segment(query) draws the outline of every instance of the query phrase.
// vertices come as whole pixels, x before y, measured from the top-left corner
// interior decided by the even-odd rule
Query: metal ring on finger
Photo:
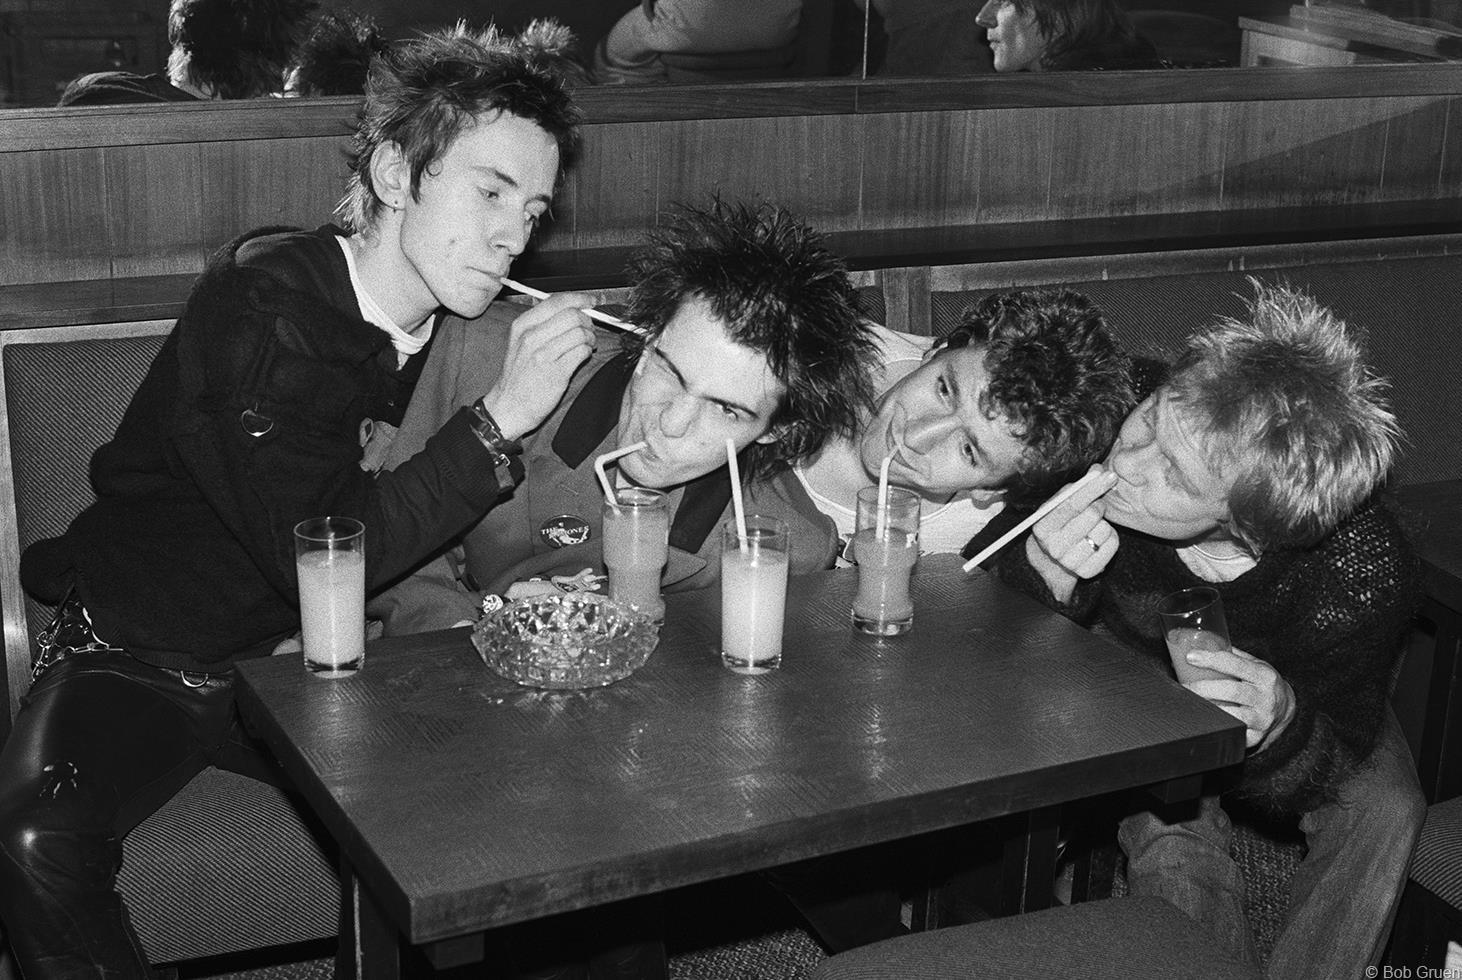
[[[1100,545],[1088,535],[1083,538],[1091,548],[1094,554],[1100,550],[1101,545]]]

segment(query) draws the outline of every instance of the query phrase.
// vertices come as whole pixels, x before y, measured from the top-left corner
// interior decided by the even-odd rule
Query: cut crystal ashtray
[[[658,624],[625,606],[587,593],[520,598],[485,616],[473,628],[472,641],[489,667],[502,676],[525,686],[550,689],[573,689],[606,686],[626,677],[646,662],[658,640]]]

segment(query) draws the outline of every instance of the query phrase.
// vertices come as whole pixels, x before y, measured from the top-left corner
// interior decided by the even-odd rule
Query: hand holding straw
[[[886,529],[889,498],[889,470],[893,455],[884,456],[880,467],[878,487],[877,509],[875,523],[875,538],[881,541],[886,538]]]
[[[740,549],[744,555],[748,550],[748,532],[746,522],[739,469],[734,440],[728,437],[726,441],[726,450],[729,476],[731,484],[733,506]]]
[[[612,507],[618,508],[617,497],[607,475],[605,468],[608,463],[629,454],[645,448],[647,444],[643,440],[601,455],[596,458],[593,466],[605,496],[606,502]]]
[[[644,334],[643,328],[593,308],[586,308],[582,311],[592,319],[623,331],[636,334]],[[550,294],[544,291],[525,285],[506,277],[500,279],[502,284],[532,298],[540,300],[547,299]]]
[[[1105,470],[1099,468],[1089,472],[1080,479],[1042,504],[1036,511],[1020,522],[966,562],[962,567],[966,574],[973,572],[980,564],[1071,497],[1079,490],[1104,476]]]

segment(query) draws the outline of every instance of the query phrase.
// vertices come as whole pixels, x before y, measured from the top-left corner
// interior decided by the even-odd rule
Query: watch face
[[[587,521],[575,515],[565,514],[548,519],[541,525],[539,533],[551,548],[561,548],[586,542],[591,536],[590,527]]]

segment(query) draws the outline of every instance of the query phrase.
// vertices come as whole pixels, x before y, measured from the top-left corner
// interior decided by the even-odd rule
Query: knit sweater
[[[1420,567],[1393,516],[1378,504],[1364,505],[1327,538],[1309,549],[1275,550],[1262,556],[1255,567],[1231,582],[1206,582],[1187,569],[1170,543],[1119,527],[1120,548],[1102,575],[1079,584],[1069,603],[1060,606],[1026,559],[1023,547],[1009,548],[1000,566],[1001,577],[1086,625],[1099,619],[1124,643],[1172,673],[1155,608],[1164,594],[1199,585],[1210,585],[1220,591],[1234,647],[1269,663],[1294,690],[1296,710],[1292,721],[1267,748],[1249,754],[1235,795],[1271,815],[1297,815],[1333,799],[1340,784],[1368,759],[1380,736],[1388,693],[1401,648],[1400,639],[1417,605]]]

